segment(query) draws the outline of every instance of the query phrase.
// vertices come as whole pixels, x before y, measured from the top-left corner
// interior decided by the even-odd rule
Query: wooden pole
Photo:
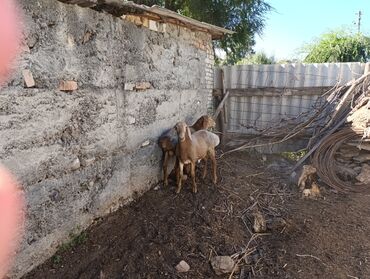
[[[222,100],[219,104],[213,116],[214,119],[218,119],[217,118],[223,108],[225,104],[226,99],[229,97],[230,93],[228,90],[225,96],[224,96]]]
[[[220,103],[218,107],[220,116],[219,119],[220,131],[221,133],[220,138],[221,146],[224,146],[225,144],[225,115],[224,104],[226,100],[225,95],[225,82],[224,69],[221,70],[222,88],[221,95],[221,99]]]
[[[365,65],[364,73],[365,75],[369,73],[370,71],[370,62],[367,62]]]

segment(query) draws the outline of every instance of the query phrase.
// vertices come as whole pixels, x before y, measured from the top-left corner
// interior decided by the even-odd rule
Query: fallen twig
[[[237,267],[242,260],[246,257],[254,252],[255,252],[255,248],[251,249],[248,249],[250,244],[255,238],[259,236],[258,234],[253,234],[249,241],[248,242],[246,248],[245,248],[243,253],[242,251],[243,256],[239,258],[239,259],[236,264],[235,264],[231,273],[229,277],[229,279],[232,279],[233,275],[235,272]],[[233,257],[235,255],[234,253]]]
[[[319,261],[326,266],[328,265],[326,264],[319,258],[315,256],[308,254],[296,254],[296,256],[301,257],[308,257],[313,258]]]
[[[261,175],[265,173],[266,172],[258,172],[260,173],[251,174],[243,177],[246,178],[247,178]]]

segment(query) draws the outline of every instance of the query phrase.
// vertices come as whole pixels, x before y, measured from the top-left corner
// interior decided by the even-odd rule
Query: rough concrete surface
[[[211,90],[207,87],[205,72],[210,63],[207,51],[197,48],[192,43],[192,39],[198,36],[210,45],[210,36],[169,25],[167,33],[154,32],[112,16],[92,10],[49,0],[22,0],[21,4],[25,15],[25,33],[27,49],[19,60],[12,79],[7,86],[0,91],[0,161],[15,174],[23,185],[27,200],[27,212],[26,231],[11,277],[19,277],[29,271],[52,255],[60,244],[69,240],[70,233],[77,233],[91,224],[93,220],[106,214],[131,200],[135,194],[143,193],[160,179],[160,168],[161,152],[157,145],[157,138],[166,129],[183,119],[191,122],[207,111],[207,99]],[[57,90],[61,80],[73,80],[78,82],[78,91],[64,92]],[[142,91],[124,91],[125,83],[149,82],[152,88]],[[32,73],[36,84],[36,88],[25,88],[22,72],[28,68]]]

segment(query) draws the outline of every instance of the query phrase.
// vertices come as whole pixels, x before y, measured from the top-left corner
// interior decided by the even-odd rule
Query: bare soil
[[[304,199],[295,185],[290,185],[285,171],[290,164],[287,160],[277,157],[269,157],[265,161],[259,156],[241,152],[228,155],[219,160],[219,182],[215,187],[208,177],[204,182],[198,177],[198,193],[194,195],[188,180],[179,196],[175,194],[175,187],[153,189],[126,207],[97,222],[83,235],[75,238],[69,245],[65,245],[54,257],[28,274],[25,278],[162,278],[187,278],[191,279],[218,278],[229,278],[229,274],[217,276],[210,265],[210,259],[216,255],[233,255],[240,260],[240,268],[232,278],[370,278],[370,207],[368,194],[356,194],[342,195],[331,192],[328,188],[321,187],[322,197],[316,200]],[[265,219],[272,224],[265,233],[253,234],[253,214],[258,211],[262,213]],[[183,259],[190,265],[190,271],[186,273],[177,273],[175,267]]]

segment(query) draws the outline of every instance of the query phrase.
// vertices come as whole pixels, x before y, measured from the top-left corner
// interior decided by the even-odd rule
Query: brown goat
[[[176,171],[177,181],[177,188],[176,193],[179,193],[181,190],[183,177],[183,173],[184,165],[189,164],[191,165],[192,189],[195,194],[197,191],[197,187],[195,179],[195,165],[198,160],[210,158],[212,163],[213,169],[213,175],[212,180],[215,185],[217,182],[216,164],[215,153],[215,147],[220,143],[219,137],[213,133],[203,130],[198,131],[191,134],[190,129],[185,122],[180,122],[176,124],[176,129],[178,136],[178,142],[176,150],[176,154],[178,158],[179,169]],[[206,174],[206,165],[203,174],[203,179]]]
[[[159,145],[164,153],[163,168],[162,166],[163,172],[164,186],[168,186],[168,166],[169,162],[175,155],[178,138],[177,133],[175,128],[172,128],[164,133],[159,139]],[[215,127],[215,122],[212,117],[207,115],[203,115],[189,128],[195,131],[204,129],[213,128]],[[176,162],[175,169],[179,163]]]
[[[196,131],[198,131],[204,129],[214,128],[216,125],[216,124],[213,118],[207,115],[204,115],[200,117],[193,125],[189,127],[192,133]]]
[[[161,148],[164,156],[162,170],[163,168],[163,172],[164,186],[168,186],[168,166],[169,160],[175,156],[175,152],[178,139],[177,140],[177,135],[176,130],[173,128],[162,134],[162,135],[159,139],[159,145]]]

